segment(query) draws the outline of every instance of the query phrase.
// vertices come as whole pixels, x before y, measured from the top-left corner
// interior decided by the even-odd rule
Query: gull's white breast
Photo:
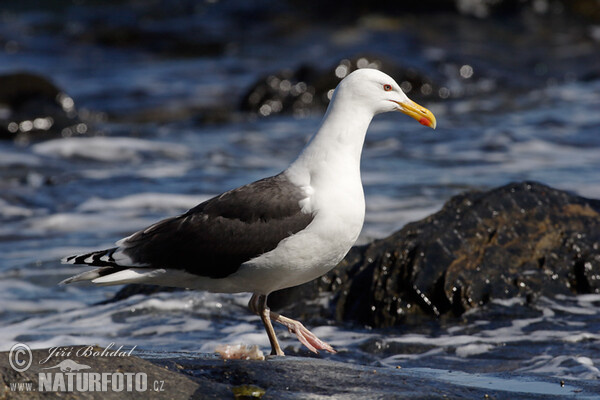
[[[353,171],[345,171],[344,175],[331,170],[332,176],[323,176],[323,170],[320,171],[321,176],[310,176],[310,169],[299,172],[292,170],[285,171],[289,179],[303,188],[308,197],[299,202],[305,212],[311,212],[314,216],[313,221],[303,230],[285,239],[274,249],[243,264],[237,272],[228,278],[253,287],[250,291],[268,294],[272,291],[305,283],[326,273],[340,262],[357,240],[363,225],[365,213],[365,202],[359,170]]]

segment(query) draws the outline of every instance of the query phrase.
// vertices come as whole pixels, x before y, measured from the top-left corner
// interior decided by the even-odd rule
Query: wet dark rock
[[[323,398],[348,399],[396,399],[400,398],[421,399],[441,398],[446,396],[450,398],[484,398],[487,389],[483,389],[459,385],[445,381],[438,380],[434,377],[416,369],[386,368],[367,366],[321,359],[288,356],[259,361],[233,360],[225,361],[202,358],[186,359],[156,360],[156,364],[163,365],[173,371],[180,371],[200,383],[200,387],[207,388],[204,392],[194,394],[200,398],[217,398],[211,392],[218,384],[221,389],[219,394],[249,385],[265,390],[262,400],[273,399],[293,399],[318,397]],[[516,398],[515,394],[497,392],[496,398]],[[534,394],[528,394],[534,398],[542,398]]]
[[[98,45],[139,50],[163,57],[218,57],[236,51],[239,45],[251,36],[254,40],[267,39],[273,36],[276,29],[277,21],[281,20],[282,12],[288,8],[284,2],[267,1],[249,2],[239,0],[224,2],[214,1],[200,2],[193,0],[179,0],[171,2],[158,1],[154,2],[124,1],[112,6],[89,4],[74,6],[76,21],[69,19],[69,24],[62,28],[71,41]],[[87,13],[86,7],[94,8],[92,13]]]
[[[212,393],[219,393],[211,390],[214,385],[208,385],[200,390],[199,384],[188,377],[134,356],[95,356],[88,352],[89,356],[76,356],[88,351],[101,352],[105,349],[94,346],[62,346],[63,355],[56,355],[40,365],[41,362],[51,354],[49,349],[42,349],[32,350],[31,366],[26,370],[20,373],[11,367],[9,360],[9,352],[0,352],[0,399],[25,399],[29,400],[44,399],[136,399],[141,397],[151,399],[187,399],[192,397],[196,391],[206,390]],[[146,374],[146,389],[142,391],[136,391],[134,382],[133,390],[129,391],[125,389],[120,391],[112,390],[112,383],[109,382],[106,390],[90,390],[80,391],[76,390],[76,384],[77,374],[86,374],[88,373],[110,373],[121,373]],[[40,390],[40,374],[50,374],[50,381],[55,391]],[[32,391],[25,391],[11,390],[11,384],[26,383],[33,383]],[[65,387],[62,391],[60,383],[56,383],[62,376],[64,384],[68,383],[68,374],[72,375],[73,389],[68,392]],[[65,361],[76,368],[72,370],[61,368],[59,364]],[[18,359],[26,362],[30,359],[22,348],[23,352]],[[55,367],[46,371],[42,368]],[[108,349],[109,353],[117,349]],[[87,368],[78,370],[82,366]],[[135,382],[135,376],[131,381]]]
[[[339,7],[339,3],[333,0],[290,0],[297,10],[314,19],[331,21],[331,19],[342,21],[359,17],[367,10],[374,13],[381,13],[398,16],[408,13],[433,15],[431,14],[460,14],[480,18],[497,18],[516,17],[523,13],[532,12],[541,15],[566,13],[574,16],[596,21],[600,20],[600,12],[596,0],[552,0],[540,2],[533,0],[455,0],[451,1],[445,0],[427,0],[402,4],[399,8],[397,2],[390,0],[374,2],[367,0],[360,0],[349,3],[343,7]]]
[[[439,212],[420,221],[411,223],[389,237],[361,247],[354,247],[342,263],[325,278],[309,283],[304,287],[293,289],[306,295],[311,289],[317,292],[332,292],[334,299],[325,313],[334,311],[337,321],[353,321],[376,327],[386,327],[405,323],[424,314],[434,316],[459,315],[469,309],[487,304],[491,299],[505,299],[521,296],[533,301],[540,296],[552,297],[559,294],[600,293],[600,201],[587,199],[534,182],[524,182],[511,184],[486,192],[473,191],[456,196],[449,200]],[[274,298],[286,296],[280,292]]]
[[[18,138],[23,139],[48,137],[60,135],[67,136],[85,133],[88,127],[79,120],[73,99],[49,80],[42,76],[26,72],[19,72],[10,74],[0,75],[0,139],[13,139]]]
[[[221,56],[225,51],[227,43],[217,38],[211,38],[208,32],[197,32],[192,34],[188,32],[163,30],[143,30],[140,24],[121,26],[110,25],[103,22],[87,27],[85,31],[73,35],[72,39],[79,41],[103,46],[126,47],[136,48],[166,56],[188,57],[209,56]]]
[[[404,67],[390,61],[377,56],[360,55],[349,59],[344,59],[324,71],[310,65],[306,64],[294,69],[284,70],[259,79],[247,92],[242,98],[240,108],[244,111],[256,113],[261,116],[266,116],[280,113],[301,116],[313,113],[322,113],[329,103],[332,91],[343,78],[356,69],[365,67],[379,69],[394,77],[404,90],[413,100],[420,101],[432,98],[437,98],[439,94],[439,85],[435,84],[433,80],[414,68]]]
[[[383,13],[396,16],[408,13],[429,13],[427,14],[437,13],[456,12],[455,2],[444,0],[425,0],[417,2],[411,2],[403,3],[400,8],[397,2],[390,0],[384,0],[376,2],[370,2],[367,0],[360,0],[347,3],[340,7],[340,3],[333,0],[317,1],[319,0],[289,0],[296,10],[304,14],[306,18],[310,18],[314,20],[331,22],[333,20],[339,22],[360,17],[367,11],[373,13]]]

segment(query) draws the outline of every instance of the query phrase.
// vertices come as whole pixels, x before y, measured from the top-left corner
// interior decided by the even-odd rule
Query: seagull
[[[353,246],[362,229],[365,213],[365,201],[360,173],[360,160],[366,132],[373,117],[379,113],[399,111],[415,119],[422,124],[435,129],[436,120],[432,112],[410,100],[393,78],[378,70],[364,68],[352,72],[340,82],[335,90],[320,127],[295,160],[283,172],[226,192],[201,203],[183,214],[162,220],[117,242],[113,248],[65,257],[62,262],[97,267],[64,280],[61,285],[86,280],[98,285],[145,284],[179,287],[224,293],[251,292],[248,308],[262,319],[271,347],[271,355],[284,356],[270,320],[285,325],[312,353],[324,350],[335,354],[334,349],[311,332],[300,322],[271,311],[267,305],[267,297],[274,291],[299,285],[320,277],[336,266]]]

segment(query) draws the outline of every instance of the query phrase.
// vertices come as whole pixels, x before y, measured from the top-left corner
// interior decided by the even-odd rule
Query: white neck
[[[319,129],[296,159],[287,170],[293,174],[301,170],[307,171],[313,179],[319,175],[332,176],[330,175],[350,174],[360,179],[360,160],[365,137],[368,127],[373,117],[373,113],[361,107],[357,107],[341,97],[331,102]]]

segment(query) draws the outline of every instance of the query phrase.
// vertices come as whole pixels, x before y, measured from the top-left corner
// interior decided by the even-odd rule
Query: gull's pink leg
[[[270,314],[270,318],[279,323],[287,327],[290,332],[295,334],[300,342],[306,346],[311,351],[318,354],[318,350],[324,350],[333,353],[337,352],[328,344],[322,341],[315,335],[306,328],[300,322],[272,312]]]
[[[271,323],[270,319],[273,318],[270,313],[270,309],[266,306],[267,296],[265,295],[253,294],[249,302],[248,306],[250,310],[254,313],[259,315],[264,325],[272,348],[271,355],[285,356],[278,342],[275,332]]]

